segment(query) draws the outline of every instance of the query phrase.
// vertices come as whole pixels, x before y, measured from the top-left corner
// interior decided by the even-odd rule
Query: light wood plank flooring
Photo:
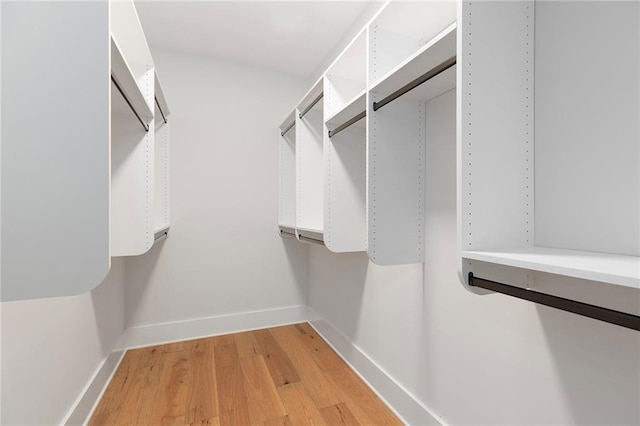
[[[89,425],[147,424],[152,425],[263,425],[267,426],[288,425],[352,425],[403,424],[307,323],[294,325],[175,343],[128,351],[98,406]]]

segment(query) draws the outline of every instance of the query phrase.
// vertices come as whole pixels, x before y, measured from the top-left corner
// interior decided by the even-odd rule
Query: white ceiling
[[[292,73],[307,77],[316,71],[353,23],[365,9],[369,1],[235,1],[153,1],[137,0],[136,5],[150,47],[187,53],[225,58],[255,66]]]

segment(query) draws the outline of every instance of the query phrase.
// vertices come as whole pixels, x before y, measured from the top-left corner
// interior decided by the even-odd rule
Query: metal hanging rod
[[[635,330],[640,331],[640,316],[638,316],[606,308],[538,292],[475,277],[471,271],[468,276],[468,281],[470,286],[481,288],[504,294],[521,299],[530,301],[565,311]]]
[[[363,118],[366,117],[366,111],[362,111],[361,113],[350,119],[344,123],[338,126],[334,129],[329,131],[328,133],[330,137],[334,136],[349,127]]]
[[[281,237],[288,237],[295,238],[295,233],[289,232],[282,229],[280,229],[280,233]]]
[[[431,79],[455,65],[456,65],[456,57],[454,56],[428,71],[421,76],[408,83],[378,102],[373,102],[373,110],[376,111],[392,101]]]
[[[312,238],[307,237],[302,235],[303,234],[298,234],[298,238],[299,240],[308,242],[320,245],[325,245],[324,242],[324,241]]]
[[[159,110],[165,124],[167,124],[167,119],[161,107],[159,102],[158,101],[157,97],[154,97],[155,101],[156,104]]]
[[[299,118],[303,118],[309,110],[310,111],[323,97],[323,92],[321,92],[312,102],[312,103],[299,114]]]
[[[117,82],[115,78],[111,74],[111,80],[133,112],[147,133],[149,130],[149,126],[143,121],[138,113],[133,106],[128,98],[125,94],[124,92]]]
[[[294,127],[296,123],[294,121],[286,128],[282,131],[281,132],[281,136],[284,136],[290,129]]]

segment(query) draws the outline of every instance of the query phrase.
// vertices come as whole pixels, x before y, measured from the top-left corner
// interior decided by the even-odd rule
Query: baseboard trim
[[[106,357],[102,363],[97,369],[93,376],[89,381],[85,388],[62,424],[72,426],[79,425],[83,425],[87,423],[115,373],[123,358],[126,351],[122,350],[116,350]]]
[[[428,408],[422,404],[331,324],[319,316],[308,306],[296,306],[283,308],[196,319],[192,320],[129,328],[125,330],[115,349],[98,368],[63,423],[67,425],[83,425],[89,420],[127,350],[137,348],[193,339],[266,328],[304,322],[308,322],[339,355],[371,388],[404,423],[411,425],[446,425],[443,421]]]
[[[421,403],[356,346],[332,325],[309,309],[311,315],[314,319],[308,321],[318,333],[369,386],[404,423],[411,425],[445,425],[444,421],[436,415],[428,408]]]
[[[308,306],[294,306],[282,308],[211,317],[145,326],[131,327],[125,330],[116,347],[120,349],[131,349],[200,338],[265,328],[309,321],[310,316]]]

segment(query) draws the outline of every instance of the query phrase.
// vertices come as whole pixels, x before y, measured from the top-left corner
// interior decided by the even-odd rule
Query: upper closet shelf
[[[456,61],[456,23],[453,23],[434,37],[419,50],[395,68],[390,71],[369,89],[376,93],[379,100],[375,109],[419,86],[420,90],[416,90],[411,96],[426,101],[435,97],[455,87],[456,83],[455,65]]]
[[[290,130],[295,126],[296,122],[295,110],[293,110],[281,124],[279,127],[281,132],[281,136],[283,136]]]
[[[159,110],[161,117],[166,124],[167,122],[167,117],[171,114],[159,80],[157,73],[155,73],[155,101],[156,105]]]
[[[640,257],[630,256],[533,246],[520,248],[493,250],[471,251],[462,251],[462,257],[466,259],[481,261],[571,277],[608,283],[633,288],[640,289]]]
[[[314,85],[304,96],[298,105],[299,115],[299,119],[305,116],[307,112],[311,110],[323,97],[323,81],[321,77]]]
[[[341,130],[351,125],[365,117],[366,113],[366,92],[364,89],[348,102],[345,107],[341,109],[326,119],[326,126],[329,132],[329,136],[333,136]]]
[[[112,81],[142,125],[148,132],[150,123],[154,117],[153,112],[146,100],[136,81],[135,77],[115,39],[111,36],[111,77]]]

